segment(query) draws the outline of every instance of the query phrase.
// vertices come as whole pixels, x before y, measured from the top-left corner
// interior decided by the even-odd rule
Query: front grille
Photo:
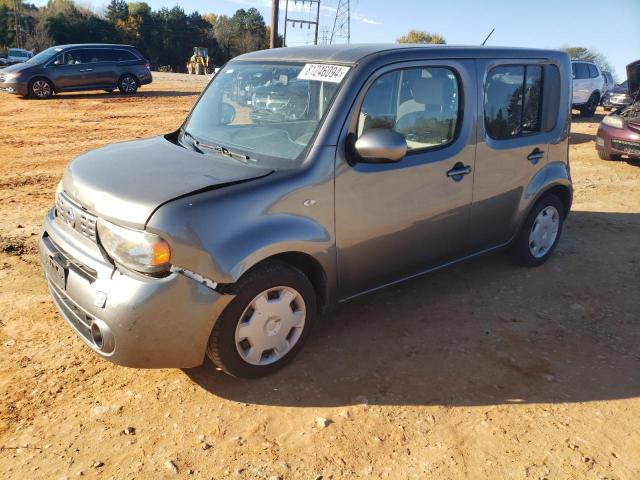
[[[49,281],[49,289],[56,305],[69,324],[84,338],[90,343],[92,343],[91,335],[90,331],[91,323],[94,318],[77,305],[76,303],[54,284]]]
[[[88,238],[95,242],[96,240],[96,225],[97,217],[91,214],[79,205],[73,201],[63,192],[58,194],[56,201],[56,215],[69,226]]]
[[[611,142],[613,148],[619,151],[630,154],[635,154],[640,155],[640,143],[613,139]]]

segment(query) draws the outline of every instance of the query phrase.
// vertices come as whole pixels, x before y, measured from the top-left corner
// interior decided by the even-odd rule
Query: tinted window
[[[598,71],[595,65],[591,64],[588,64],[589,74],[590,78],[596,78],[598,75]]]
[[[114,54],[116,58],[117,61],[125,61],[138,60],[138,59],[134,54],[129,51],[123,50],[114,50]]]
[[[82,63],[97,63],[101,60],[99,58],[101,54],[102,50],[98,49],[85,49],[83,50],[82,51]]]
[[[485,128],[489,136],[496,139],[503,139],[534,132],[540,131],[542,80],[542,66],[513,66],[495,67],[490,72],[485,86],[484,105]]]
[[[64,53],[62,57],[62,64],[69,65],[82,64],[85,57],[81,50],[72,50]]]
[[[385,128],[394,130],[405,137],[409,150],[436,147],[449,143],[453,138],[457,127],[460,97],[458,80],[451,69],[440,67],[399,70],[382,75],[369,88],[359,115],[358,136],[372,128]]]
[[[584,79],[589,78],[589,70],[587,64],[583,63],[575,63],[574,66],[575,67],[574,71],[574,75],[576,79]]]
[[[116,57],[114,51],[107,49],[100,49],[97,51],[98,61],[103,62],[111,62],[115,61]]]

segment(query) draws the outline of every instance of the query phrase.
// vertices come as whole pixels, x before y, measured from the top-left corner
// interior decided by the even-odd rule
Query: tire
[[[317,303],[315,291],[310,281],[300,270],[280,261],[271,261],[249,272],[236,283],[231,293],[236,295],[217,320],[210,336],[206,352],[209,359],[217,366],[230,375],[243,378],[255,378],[270,374],[286,365],[301,349],[315,322],[317,315]],[[282,345],[279,353],[276,344]]]
[[[47,99],[52,97],[54,90],[52,83],[48,79],[44,78],[35,78],[30,82],[28,87],[29,97],[39,99]]]
[[[599,94],[594,92],[590,97],[587,103],[580,108],[581,117],[589,118],[594,116],[596,110],[600,100]]]
[[[602,150],[598,149],[597,152],[600,159],[608,161],[616,161],[621,159],[621,155],[614,154],[608,153]]]
[[[536,203],[529,213],[525,222],[518,236],[513,245],[513,251],[516,261],[523,266],[534,267],[539,266],[546,262],[552,254],[556,247],[561,235],[565,215],[564,206],[560,199],[551,193],[546,193]],[[533,232],[540,228],[537,235]]]
[[[135,76],[130,74],[123,74],[119,80],[118,84],[118,88],[121,93],[129,95],[136,93],[139,86],[139,82]]]

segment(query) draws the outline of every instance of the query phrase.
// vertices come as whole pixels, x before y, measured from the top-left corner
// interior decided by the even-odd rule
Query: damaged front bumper
[[[162,278],[150,277],[132,272],[120,272],[104,259],[97,244],[66,225],[52,210],[47,213],[39,240],[40,258],[54,302],[65,320],[85,343],[100,356],[120,365],[143,368],[188,368],[203,364],[208,339],[216,320],[233,297],[216,291],[205,283],[197,281],[178,270]]]

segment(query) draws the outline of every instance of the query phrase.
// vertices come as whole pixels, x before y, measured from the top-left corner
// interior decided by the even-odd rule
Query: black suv
[[[50,98],[54,93],[74,91],[101,90],[111,92],[117,88],[124,94],[134,94],[140,86],[153,82],[149,63],[137,49],[131,46],[112,44],[75,44],[51,47],[34,56],[26,62],[8,67],[0,71],[0,90],[40,99]]]

